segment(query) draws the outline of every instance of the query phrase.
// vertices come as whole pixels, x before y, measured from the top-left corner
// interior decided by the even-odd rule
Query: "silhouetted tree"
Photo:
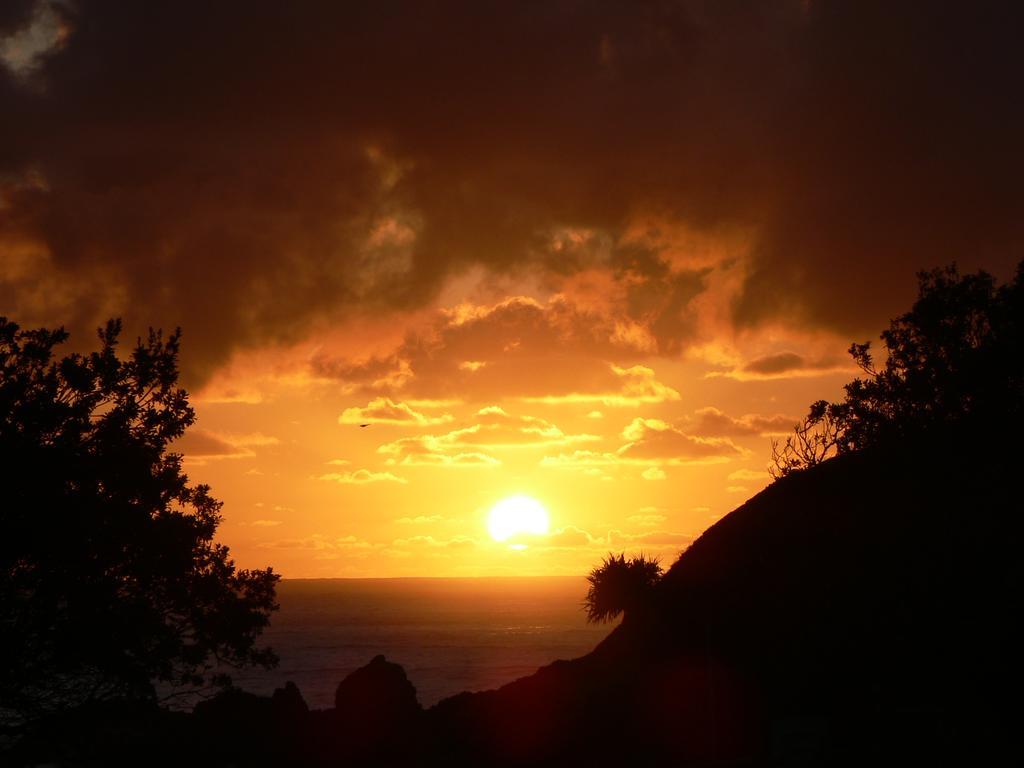
[[[182,471],[181,456],[167,450],[167,445],[195,421],[186,392],[177,386],[178,331],[166,339],[153,330],[124,360],[116,355],[120,323],[112,320],[99,332],[100,350],[54,358],[54,348],[69,337],[65,330],[24,330],[0,317],[0,720],[14,721],[97,699],[154,697],[154,681],[196,687],[217,681],[214,667],[276,664],[273,652],[255,645],[274,608],[276,575],[270,570],[236,570],[227,548],[213,542],[222,507],[205,485],[190,485]]]
[[[647,599],[653,587],[660,579],[662,570],[658,560],[640,555],[627,560],[622,552],[619,556],[609,553],[600,566],[592,570],[587,578],[590,586],[584,601],[588,621],[594,623],[612,621],[622,613],[631,611]]]
[[[887,354],[884,365],[877,368],[868,342],[851,346],[849,352],[865,375],[845,385],[845,400],[837,403],[818,401],[784,444],[773,443],[773,474],[777,477],[816,464],[827,457],[905,438],[954,429],[966,430],[976,437],[1012,433],[1021,422],[1024,397],[1024,262],[1020,264],[1012,281],[1001,286],[986,272],[961,276],[955,265],[919,274],[919,295],[911,311],[892,321],[888,330],[880,334]]]
[[[808,417],[794,427],[793,434],[789,435],[783,442],[773,439],[771,443],[772,459],[769,471],[773,478],[777,479],[797,470],[813,466],[835,455],[842,432],[841,424],[835,417],[832,407],[827,401],[821,400],[812,404]]]

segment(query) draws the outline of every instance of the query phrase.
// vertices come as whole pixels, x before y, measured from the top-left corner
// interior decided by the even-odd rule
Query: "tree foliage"
[[[189,485],[179,456],[167,448],[196,419],[185,391],[178,386],[179,332],[165,338],[154,330],[123,359],[116,355],[121,324],[113,320],[100,330],[100,350],[56,358],[53,350],[69,337],[65,330],[24,330],[0,317],[0,629],[0,713],[16,720],[102,698],[154,698],[154,680],[180,686],[201,686],[214,680],[214,666],[274,665],[276,656],[255,643],[274,608],[276,576],[271,570],[237,570],[226,547],[213,542],[222,507],[205,485]]]
[[[842,434],[840,421],[836,417],[833,406],[825,401],[816,401],[811,407],[808,417],[794,427],[793,432],[785,441],[772,440],[772,462],[768,469],[773,477],[777,479],[800,469],[815,465],[834,455],[837,451]]]
[[[831,456],[898,440],[953,429],[994,432],[1020,423],[1024,410],[1024,261],[1012,281],[1001,286],[985,271],[961,276],[955,265],[919,274],[919,295],[911,311],[893,320],[881,337],[885,350],[885,363],[877,368],[869,342],[851,345],[849,352],[864,375],[847,384],[843,402],[818,401],[811,406],[808,416],[783,444],[773,443],[773,473],[777,478],[818,463]]]
[[[623,552],[616,556],[610,552],[600,566],[592,570],[587,579],[590,585],[584,603],[588,621],[594,623],[612,621],[624,612],[629,612],[642,604],[661,577],[662,569],[657,559],[640,555],[627,560]]]

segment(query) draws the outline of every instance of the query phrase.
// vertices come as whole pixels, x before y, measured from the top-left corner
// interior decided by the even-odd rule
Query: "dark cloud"
[[[504,272],[532,269],[564,275],[595,264],[637,281],[629,296],[633,313],[654,329],[660,353],[676,351],[692,331],[691,299],[703,289],[702,275],[667,271],[659,255],[622,251],[619,238],[633,215],[652,212],[698,230],[737,229],[752,233],[752,263],[733,315],[744,326],[781,318],[853,333],[869,332],[908,303],[915,269],[950,261],[999,270],[1016,261],[1024,229],[1022,202],[1024,103],[1018,96],[1024,50],[1017,42],[1023,8],[1016,2],[891,3],[880,0],[779,0],[772,2],[379,2],[370,4],[87,0],[54,6],[69,31],[61,46],[38,58],[31,84],[0,63],[0,254],[18,267],[0,269],[0,307],[24,322],[69,322],[77,331],[117,312],[133,327],[184,325],[189,377],[199,381],[239,346],[299,338],[324,318],[422,305],[450,277],[477,263]],[[597,232],[604,248],[555,248],[553,234],[568,226]],[[33,12],[19,1],[0,11],[0,36],[17,35]]]
[[[777,374],[805,368],[807,363],[802,356],[791,352],[784,352],[759,358],[750,362],[743,367],[743,372],[763,374]]]
[[[171,447],[173,451],[183,454],[186,458],[197,463],[205,463],[209,459],[229,459],[248,458],[256,455],[254,448],[264,448],[278,445],[280,441],[276,437],[255,433],[240,435],[220,435],[194,427],[172,443]]]
[[[786,104],[785,131],[778,134],[779,157],[787,166],[776,174],[780,203],[761,229],[753,272],[736,307],[737,319],[748,324],[782,313],[801,316],[843,331],[864,331],[873,311],[886,310],[885,318],[906,307],[915,269],[959,260],[963,266],[1007,270],[1018,258],[1023,233],[1021,176],[1024,154],[1016,137],[1024,126],[1024,104],[1014,93],[1024,71],[1024,50],[1015,41],[1024,13],[1021,4],[1010,2],[891,3],[883,0],[826,2],[812,1],[797,49],[799,73]]]
[[[657,342],[639,325],[626,318],[587,310],[559,297],[544,304],[522,297],[513,297],[492,306],[463,306],[457,312],[439,314],[433,322],[409,333],[393,354],[356,363],[319,356],[311,363],[315,373],[374,391],[409,392],[425,397],[462,397],[484,400],[511,395],[536,399],[557,397],[582,402],[630,404],[677,399],[680,395],[657,380],[651,370],[642,366],[620,367],[615,364],[633,362],[653,351],[649,345]]]
[[[738,417],[731,416],[711,406],[696,410],[692,425],[687,427],[692,434],[703,437],[766,436],[790,433],[800,419],[779,414],[771,415],[748,414]]]
[[[238,446],[212,433],[197,429],[191,429],[173,444],[174,450],[190,457],[237,457],[251,454]]]
[[[0,7],[0,35],[5,36],[16,33],[28,25],[32,19],[34,4],[33,0],[6,0]]]
[[[815,376],[820,376],[838,372],[849,373],[853,368],[853,363],[848,359],[844,360],[833,355],[827,355],[811,359],[793,352],[781,352],[758,357],[732,370],[722,371],[713,371],[709,375],[713,377],[726,377],[741,380],[751,380]]]

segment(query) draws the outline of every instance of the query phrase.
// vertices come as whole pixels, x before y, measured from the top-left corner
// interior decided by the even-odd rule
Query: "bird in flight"
[[[370,424],[368,423],[361,423],[363,424],[359,424],[360,429],[361,428],[364,428],[370,426]]]

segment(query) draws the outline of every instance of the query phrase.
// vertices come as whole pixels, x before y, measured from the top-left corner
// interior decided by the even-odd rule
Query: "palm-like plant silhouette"
[[[616,556],[610,552],[600,566],[592,570],[587,578],[590,585],[583,606],[587,613],[588,622],[595,623],[612,621],[622,613],[631,611],[644,601],[654,585],[659,581],[663,570],[656,558],[649,558],[642,554],[627,560],[623,552]]]

